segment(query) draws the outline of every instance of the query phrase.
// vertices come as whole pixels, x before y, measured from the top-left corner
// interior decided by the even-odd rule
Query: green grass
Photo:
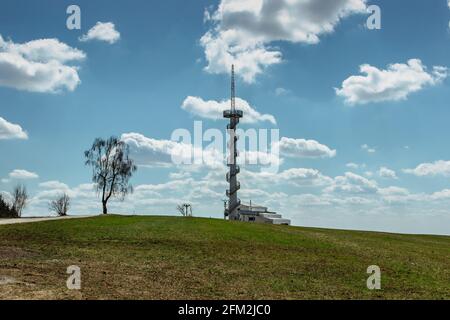
[[[440,236],[405,235],[278,226],[231,222],[213,219],[165,217],[107,216],[101,217],[0,226],[0,276],[14,278],[17,282],[0,285],[0,298],[91,299],[450,299],[450,237]],[[66,289],[66,268],[70,265],[79,265],[82,271],[82,291],[72,291]],[[366,270],[369,265],[379,265],[382,272],[382,289],[373,291],[366,289]]]

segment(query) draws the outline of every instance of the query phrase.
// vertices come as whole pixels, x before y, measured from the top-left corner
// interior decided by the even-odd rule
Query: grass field
[[[100,217],[0,226],[0,299],[238,299],[450,299],[450,237],[440,236],[402,235],[381,233],[331,230],[231,222],[213,219],[166,217],[141,217],[108,216]],[[71,265],[78,265],[82,272],[82,291],[68,290],[66,268]],[[368,265],[379,265],[382,272],[382,289],[371,291],[366,286]]]

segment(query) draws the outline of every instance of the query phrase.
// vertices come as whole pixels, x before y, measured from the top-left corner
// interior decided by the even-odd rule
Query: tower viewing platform
[[[223,117],[226,118],[242,118],[243,116],[243,111],[241,110],[225,110],[223,113]]]

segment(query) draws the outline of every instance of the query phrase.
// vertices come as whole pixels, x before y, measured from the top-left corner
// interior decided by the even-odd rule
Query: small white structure
[[[290,225],[291,221],[288,219],[282,218],[282,215],[275,212],[270,212],[267,207],[260,206],[256,205],[252,205],[250,202],[250,205],[241,204],[237,209],[238,215],[240,221],[251,222],[272,224],[281,225]]]

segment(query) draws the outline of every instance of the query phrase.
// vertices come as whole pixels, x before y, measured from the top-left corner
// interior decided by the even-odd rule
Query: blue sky
[[[162,164],[172,132],[179,127],[193,131],[194,121],[203,121],[203,127],[224,129],[225,123],[215,110],[227,105],[229,93],[229,66],[234,61],[237,69],[237,94],[250,109],[252,123],[241,124],[243,128],[280,129],[282,163],[276,175],[258,174],[258,167],[247,166],[240,178],[242,186],[241,200],[266,204],[299,225],[357,229],[450,234],[450,151],[447,147],[450,91],[446,68],[450,65],[450,9],[446,0],[379,1],[343,0],[332,5],[322,0],[316,1],[317,7],[294,1],[282,1],[278,8],[263,0],[179,1],[5,1],[0,4],[0,137],[0,188],[6,197],[16,183],[25,183],[32,196],[26,215],[48,215],[47,202],[61,192],[67,192],[72,196],[74,214],[99,213],[100,204],[90,184],[90,170],[84,166],[83,153],[96,137],[121,136],[130,144],[140,166],[132,181],[136,191],[127,201],[111,203],[114,212],[146,214],[176,214],[175,205],[182,200],[193,202],[195,215],[221,217],[225,189],[224,168],[205,166],[194,168]],[[66,9],[71,3],[81,7],[81,30],[68,30]],[[381,30],[369,30],[366,26],[368,4],[381,7]],[[41,79],[20,73],[20,61],[33,68],[39,64],[46,73]],[[60,79],[55,75],[52,63],[62,66],[71,77]],[[370,76],[360,72],[361,64],[370,66]],[[264,115],[271,115],[277,123],[265,120]],[[99,21],[105,29],[93,31]],[[81,41],[81,36],[90,34],[88,41]]]

